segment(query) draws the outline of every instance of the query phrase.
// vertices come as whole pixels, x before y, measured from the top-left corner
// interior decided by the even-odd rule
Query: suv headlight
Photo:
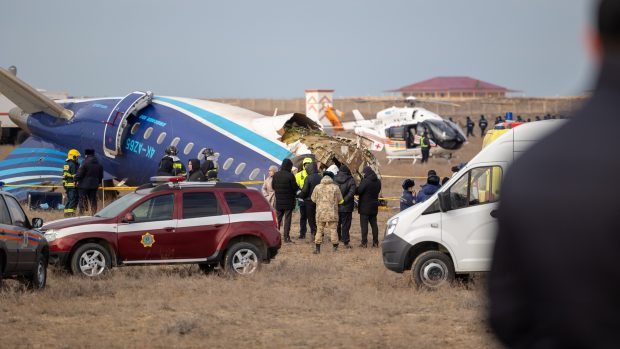
[[[51,242],[55,240],[56,238],[56,231],[52,229],[53,230],[49,230],[44,233],[44,236],[48,242]]]
[[[387,222],[385,234],[386,236],[393,233],[395,231],[399,218],[397,217],[392,219]]]

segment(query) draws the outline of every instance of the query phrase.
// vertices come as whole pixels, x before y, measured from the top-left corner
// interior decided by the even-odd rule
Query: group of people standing
[[[486,119],[484,115],[480,115],[480,119],[478,121],[478,125],[480,129],[480,137],[483,137],[485,133],[488,126],[488,122]],[[471,136],[475,136],[473,132],[474,130],[475,124],[473,120],[468,116],[467,115],[466,122],[466,128],[467,132],[466,135],[467,137]]]
[[[425,184],[421,186],[420,190],[416,193],[414,189],[415,183],[414,179],[405,179],[402,184],[403,192],[400,198],[400,212],[418,203],[424,202],[439,190],[443,184],[445,184],[449,179],[449,177],[445,177],[441,180],[436,171],[431,169],[427,173],[427,180]],[[461,166],[454,166],[453,172],[457,173]]]
[[[157,174],[159,176],[177,176],[186,177],[187,181],[197,182],[202,181],[218,181],[218,168],[215,159],[215,154],[211,148],[205,148],[202,153],[205,159],[203,163],[201,164],[199,159],[193,158],[188,160],[187,169],[177,155],[178,153],[176,146],[171,145],[166,148],[164,157],[159,162]]]
[[[92,148],[84,150],[85,158],[80,165],[79,158],[81,155],[77,149],[71,149],[68,153],[63,169],[63,186],[65,190],[67,198],[64,207],[64,212],[65,216],[74,216],[78,207],[80,215],[87,212],[97,212],[97,190],[103,179],[103,168],[95,156],[95,152]]]
[[[300,228],[298,240],[306,239],[307,225],[310,229],[310,233],[315,244],[314,253],[320,253],[323,236],[329,234],[333,251],[337,251],[341,241],[345,248],[351,248],[350,241],[350,231],[355,203],[355,195],[359,195],[358,210],[360,217],[361,234],[362,241],[360,247],[368,247],[368,225],[370,224],[373,239],[372,246],[378,247],[378,232],[377,219],[381,181],[373,170],[369,166],[363,169],[364,175],[358,186],[347,165],[336,166],[332,165],[321,173],[319,169],[319,164],[309,155],[303,159],[300,170],[293,174],[293,162],[289,159],[285,159],[279,170],[274,166],[269,168],[269,177],[265,179],[263,186],[263,194],[273,206],[277,214],[278,229],[282,231],[285,243],[292,243],[290,232],[292,213],[298,201],[300,212]]]

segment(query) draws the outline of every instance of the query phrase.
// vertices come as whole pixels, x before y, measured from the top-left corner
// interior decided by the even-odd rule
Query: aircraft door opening
[[[135,114],[150,104],[154,95],[149,91],[146,92],[136,91],[129,94],[119,101],[113,109],[106,120],[104,132],[103,148],[104,154],[108,157],[113,158],[122,153],[121,149],[122,139],[128,123],[127,119],[130,115]]]

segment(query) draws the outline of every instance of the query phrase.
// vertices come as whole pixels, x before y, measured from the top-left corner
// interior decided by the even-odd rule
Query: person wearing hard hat
[[[181,161],[177,156],[178,151],[175,145],[169,145],[165,150],[165,155],[159,162],[157,176],[186,176],[186,171],[185,167]]]
[[[200,168],[204,175],[205,179],[217,179],[218,175],[218,167],[215,161],[215,154],[212,148],[206,148],[202,153],[205,159]]]
[[[81,155],[78,150],[72,149],[68,152],[63,171],[63,185],[66,195],[66,202],[64,206],[64,216],[74,216],[78,202],[78,195],[76,185],[75,177],[79,168],[78,159]]]
[[[304,239],[307,231],[307,217],[305,203],[303,199],[298,199],[300,216],[299,227],[299,239]],[[303,190],[305,180],[308,176],[307,168],[308,164],[312,163],[313,159],[309,157],[305,157],[302,162],[302,169],[295,174],[295,179],[300,191],[302,188]]]

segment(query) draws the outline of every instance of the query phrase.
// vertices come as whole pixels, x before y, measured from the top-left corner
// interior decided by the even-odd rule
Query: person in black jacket
[[[472,136],[474,136],[473,130],[475,125],[473,121],[469,116],[467,116],[466,121],[467,137]]]
[[[103,179],[103,167],[99,163],[95,155],[95,151],[92,149],[85,149],[85,158],[82,164],[79,168],[75,178],[77,185],[79,196],[79,209],[81,215],[88,211],[92,214],[97,213],[97,190]]]
[[[195,158],[188,160],[188,168],[187,181],[195,182],[204,181],[207,179],[201,169],[199,160]]]
[[[343,199],[343,203],[339,206],[337,231],[339,239],[344,243],[345,248],[352,248],[349,244],[350,240],[349,232],[350,230],[352,219],[352,215],[354,208],[354,197],[356,190],[356,184],[348,166],[344,164],[340,166],[338,174],[335,177],[334,182],[339,186]]]
[[[620,0],[602,0],[598,14],[599,41],[591,46],[602,51],[602,57],[598,57],[601,65],[596,85],[591,97],[569,121],[540,121],[560,123],[558,130],[544,138],[511,165],[502,185],[502,197],[499,209],[499,225],[489,278],[490,322],[492,329],[504,345],[515,348],[618,348],[620,341],[620,296],[620,270],[618,266],[618,252],[620,248],[620,227],[618,220],[620,189],[615,174],[620,173],[620,164],[617,153],[617,134],[619,129],[620,91]],[[597,145],[596,153],[588,143],[575,141],[596,133]],[[588,159],[577,167],[574,159]],[[576,192],[566,188],[580,188]]]
[[[480,119],[479,119],[478,123],[480,130],[481,137],[484,137],[486,130],[486,129],[488,125],[488,121],[486,120],[484,115],[480,115]]]
[[[363,170],[364,177],[361,181],[359,186],[356,190],[356,194],[359,195],[358,210],[360,217],[361,234],[362,240],[360,247],[367,248],[368,223],[370,223],[372,232],[373,240],[372,247],[378,247],[378,233],[377,218],[379,202],[378,200],[381,189],[381,182],[375,172],[367,165]]]
[[[282,229],[282,219],[284,218],[283,234],[285,243],[291,243],[290,234],[291,218],[292,212],[295,207],[295,200],[298,187],[294,176],[291,172],[293,165],[292,161],[289,159],[284,159],[282,163],[280,171],[276,172],[273,177],[272,184],[275,193],[276,201],[275,207],[277,215],[278,229]]]
[[[314,242],[315,235],[317,231],[316,212],[316,204],[311,200],[311,196],[314,189],[321,181],[322,175],[318,173],[317,167],[316,163],[313,162],[306,165],[307,176],[304,180],[304,185],[297,197],[304,200],[307,221],[310,228],[311,234]]]
[[[185,167],[177,156],[178,152],[176,146],[170,144],[165,150],[165,155],[160,161],[158,167],[157,176],[186,176],[186,171]]]

